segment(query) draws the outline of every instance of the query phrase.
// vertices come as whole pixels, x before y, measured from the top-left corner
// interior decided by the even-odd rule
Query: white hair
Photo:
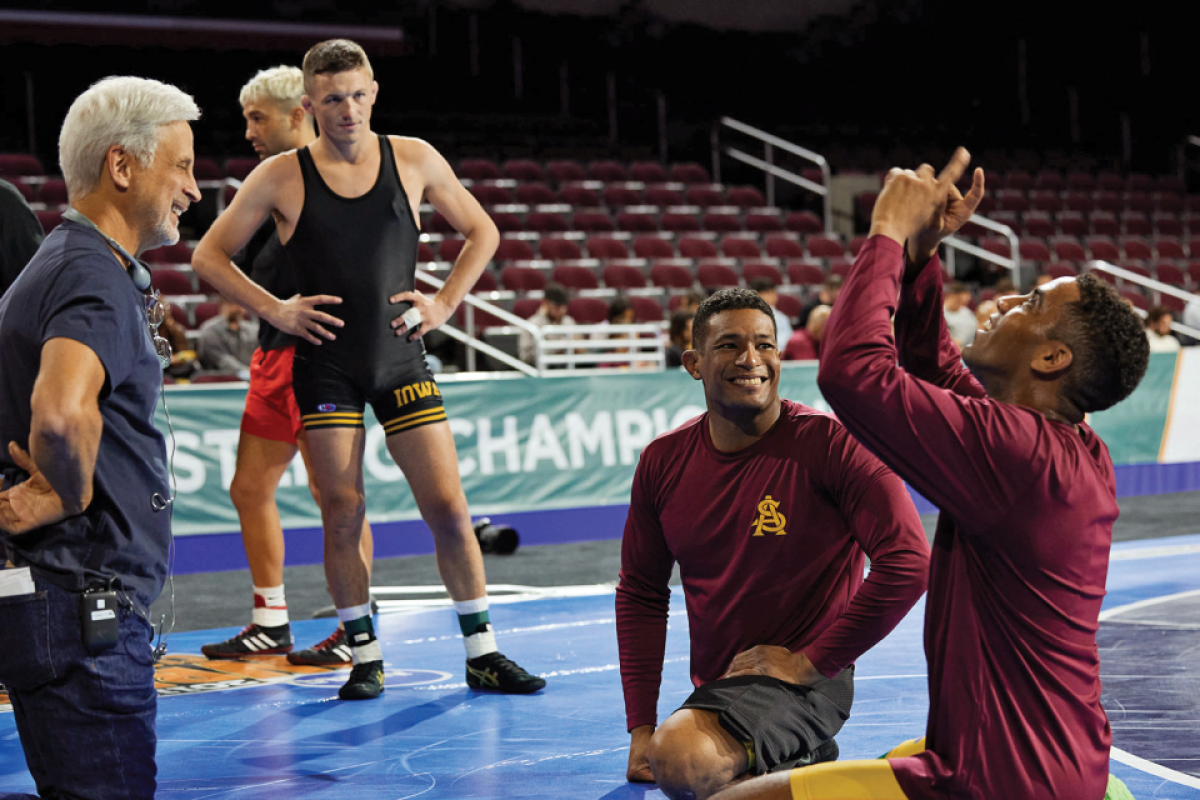
[[[304,94],[303,72],[300,68],[293,66],[278,66],[260,71],[240,90],[239,103],[244,106],[248,103],[265,99],[273,100],[283,112],[288,112],[301,104],[301,99]]]
[[[200,117],[200,110],[192,97],[175,87],[155,80],[123,76],[105,78],[89,88],[73,102],[64,120],[59,139],[59,161],[71,201],[85,196],[95,190],[99,184],[107,153],[112,146],[120,145],[144,167],[151,163],[158,145],[162,126],[179,121],[192,122]]]

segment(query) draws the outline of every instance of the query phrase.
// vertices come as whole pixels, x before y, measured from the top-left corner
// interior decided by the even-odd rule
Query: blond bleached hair
[[[108,150],[115,145],[122,147],[144,167],[150,166],[160,140],[163,126],[180,121],[191,122],[200,118],[200,110],[192,97],[176,87],[154,80],[128,76],[116,76],[103,79],[89,88],[72,103],[63,122],[59,139],[59,162],[71,202],[88,195],[98,187]]]
[[[271,99],[282,112],[287,113],[301,105],[301,99],[305,92],[303,72],[299,67],[281,65],[260,71],[247,82],[239,94],[239,103],[244,107],[247,103]]]

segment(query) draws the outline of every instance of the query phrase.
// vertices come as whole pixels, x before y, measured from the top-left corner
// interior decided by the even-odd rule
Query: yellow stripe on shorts
[[[447,420],[445,408],[436,408],[428,411],[399,418],[384,425],[385,433],[390,434],[426,424]]]
[[[328,413],[323,413],[302,415],[302,421],[312,421],[317,422],[347,420],[360,420],[364,417],[364,412],[332,412]]]
[[[884,760],[861,760],[863,761],[829,762],[791,770],[790,785],[793,800],[908,800],[899,785],[889,763]]]

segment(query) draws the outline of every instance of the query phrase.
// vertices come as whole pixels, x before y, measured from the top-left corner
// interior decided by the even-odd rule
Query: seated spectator
[[[944,293],[944,314],[948,331],[952,340],[961,349],[973,341],[976,329],[976,317],[969,307],[971,293],[967,286],[961,282],[955,281],[947,286]]]
[[[983,327],[985,323],[990,319],[992,315],[998,311],[998,307],[995,301],[989,300],[983,302],[978,305],[975,311],[977,330]]]
[[[635,312],[628,299],[623,296],[617,296],[610,304],[607,313],[606,324],[613,325],[624,325],[633,324],[635,320]]]
[[[235,374],[248,380],[251,358],[257,346],[258,322],[248,318],[243,307],[221,298],[219,314],[203,324],[199,331],[197,352],[201,368]]]
[[[569,298],[565,287],[557,283],[548,283],[544,289],[543,300],[538,310],[527,320],[532,324],[539,327],[550,325],[575,325],[575,320],[567,313]],[[535,365],[537,352],[536,340],[532,334],[522,331],[518,341],[519,358],[526,363]]]
[[[777,342],[787,342],[792,338],[793,330],[790,319],[777,308],[778,293],[774,283],[769,278],[761,277],[754,279],[751,283],[751,287],[771,308],[775,318],[777,331]]]
[[[1007,277],[1003,277],[994,284],[993,289],[996,297],[1019,294],[1011,278]]]
[[[165,300],[161,300],[164,311],[163,322],[159,329],[159,334],[168,341],[172,350],[171,365],[166,369],[166,373],[174,378],[188,378],[200,368],[197,353],[189,341],[185,330],[175,319],[171,313],[170,304]]]
[[[807,325],[808,317],[815,308],[822,305],[833,307],[842,288],[844,280],[843,276],[831,273],[826,279],[822,287],[815,298],[811,298],[803,307],[798,318],[798,324],[803,327]]]
[[[809,315],[805,328],[797,332],[787,341],[783,354],[783,360],[819,360],[820,345],[826,322],[832,309],[828,306],[818,305]]]
[[[1162,306],[1156,306],[1148,312],[1146,320],[1146,334],[1149,341],[1151,353],[1177,352],[1181,346],[1181,342],[1172,333],[1171,326],[1174,321],[1172,311]]]
[[[706,295],[702,292],[693,289],[687,291],[680,299],[677,310],[690,311],[694,314],[702,302],[706,299]]]
[[[682,366],[682,354],[686,351],[692,349],[692,326],[694,314],[694,310],[686,310],[678,309],[671,314],[668,334],[669,338],[669,344],[666,350],[666,366],[670,368]]]

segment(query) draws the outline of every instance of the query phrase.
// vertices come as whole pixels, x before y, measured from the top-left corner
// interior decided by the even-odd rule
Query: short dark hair
[[[773,291],[777,288],[775,284],[770,278],[764,277],[756,277],[751,282],[749,287],[759,294],[769,291]]]
[[[693,349],[702,349],[707,333],[708,321],[715,315],[725,311],[746,309],[759,310],[770,319],[776,339],[778,335],[775,317],[771,307],[754,291],[742,288],[727,288],[718,291],[701,303],[695,314],[693,324]]]
[[[1080,412],[1089,413],[1106,409],[1123,400],[1136,389],[1147,369],[1149,357],[1149,345],[1141,319],[1112,286],[1090,273],[1076,279],[1080,299],[1065,306],[1059,321],[1048,334],[1049,338],[1064,342],[1072,351],[1073,363],[1064,381],[1063,397]]]
[[[608,308],[606,317],[609,322],[620,316],[632,308],[630,301],[624,296],[619,295],[613,299]]]
[[[965,293],[969,293],[969,289],[966,284],[960,281],[953,281],[945,286],[944,293],[946,295],[951,295]]]
[[[302,64],[302,68],[306,90],[314,76],[320,74],[334,74],[364,67],[373,79],[373,71],[366,53],[360,45],[348,39],[331,39],[319,43],[310,48],[305,55]]]
[[[683,333],[686,328],[689,321],[694,319],[695,312],[689,309],[678,309],[671,313],[668,334],[671,341],[677,340]]]
[[[832,273],[827,276],[824,282],[824,288],[829,289],[840,289],[844,284],[844,276],[836,273]]]
[[[568,305],[569,301],[569,296],[565,287],[558,283],[551,282],[546,284],[543,291],[543,297],[544,301],[557,305]]]
[[[1165,316],[1173,316],[1174,312],[1170,309],[1164,306],[1159,305],[1151,308],[1147,313],[1146,322],[1149,325],[1156,323]]]

